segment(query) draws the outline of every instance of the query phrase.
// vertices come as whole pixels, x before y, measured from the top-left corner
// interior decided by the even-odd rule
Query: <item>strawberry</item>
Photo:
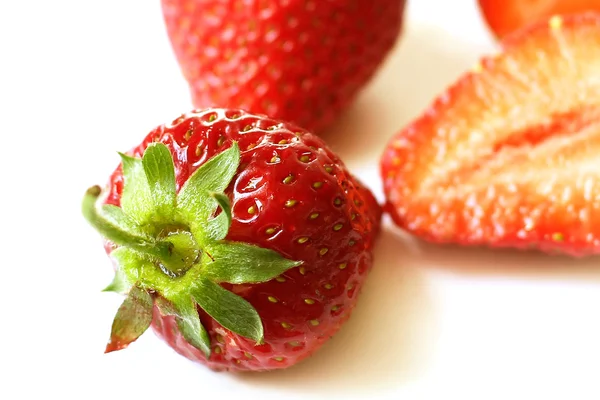
[[[162,0],[164,19],[175,55],[190,86],[193,105],[199,108],[218,106],[236,107],[295,123],[317,134],[331,124],[374,74],[393,46],[400,32],[405,0],[334,0],[318,1],[292,0],[284,1],[252,0],[243,2],[235,0]]]
[[[506,0],[502,1],[494,0],[478,0],[479,6],[485,20],[494,34],[498,37],[501,38],[512,32],[525,27],[530,24],[549,17],[560,14],[569,14],[580,13],[593,10],[600,11],[600,0]]]
[[[600,252],[600,170],[596,159],[600,148],[600,75],[597,68],[600,61],[600,14],[586,14],[572,17],[555,17],[508,38],[503,42],[500,54],[486,58],[439,97],[423,115],[397,134],[389,143],[382,158],[381,166],[388,211],[399,226],[429,241],[498,247],[531,248],[580,256]]]
[[[288,367],[310,355],[335,333],[349,316],[372,263],[372,251],[382,212],[370,191],[359,183],[321,139],[291,124],[233,109],[214,109],[190,112],[150,132],[141,144],[125,155],[103,192],[95,185],[84,197],[83,211],[88,221],[107,238],[107,250],[116,265],[115,281],[106,289],[127,294],[114,320],[107,352],[123,349],[138,338],[149,326],[180,354],[218,370],[268,370]]]

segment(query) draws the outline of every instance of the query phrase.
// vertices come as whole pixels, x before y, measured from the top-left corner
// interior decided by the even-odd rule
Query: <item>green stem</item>
[[[106,219],[99,211],[96,202],[101,192],[100,186],[93,186],[87,190],[82,203],[82,211],[84,216],[91,225],[103,236],[107,239],[118,245],[127,247],[131,249],[150,256],[161,261],[164,265],[168,266],[171,261],[171,255],[173,251],[173,244],[169,242],[155,240],[155,239],[142,236],[137,233],[128,231],[124,226],[119,226]]]

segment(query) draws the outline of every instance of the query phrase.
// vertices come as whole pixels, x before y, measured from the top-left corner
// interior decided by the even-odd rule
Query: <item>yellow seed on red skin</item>
[[[315,303],[315,300],[311,299],[308,299],[308,298],[304,300],[305,303],[309,305],[311,305]]]
[[[293,177],[292,175],[288,175],[285,179],[284,177],[283,183],[285,184],[289,184],[293,181]]]
[[[219,147],[222,146],[225,141],[225,137],[221,136],[220,136],[217,142],[217,146]]]
[[[338,265],[338,268],[343,270],[344,269],[347,267],[347,263],[342,263]]]
[[[267,228],[265,231],[266,234],[270,236],[271,235],[273,235],[276,231],[276,229],[274,228]]]
[[[214,353],[219,354],[222,352],[221,348],[217,346],[217,347],[214,348]]]
[[[287,343],[289,346],[293,347],[297,347],[301,346],[301,343],[298,341],[291,341]]]
[[[250,206],[247,211],[249,215],[250,214],[255,214],[256,210],[254,206]]]
[[[269,302],[273,303],[277,303],[278,302],[277,298],[276,298],[272,296],[268,296],[268,298]]]
[[[186,141],[190,139],[192,134],[192,130],[190,129],[189,131],[188,129],[184,135],[184,138]]]
[[[313,220],[319,217],[319,213],[313,213],[308,217],[312,220]]]
[[[285,322],[281,322],[281,326],[285,329],[290,329],[291,327],[291,325],[289,323]]]
[[[301,244],[305,243],[310,239],[307,237],[302,237],[298,239],[297,242]]]
[[[182,18],[179,25],[181,30],[184,31],[190,30],[189,29],[191,25],[191,18],[187,17],[183,17],[185,18]]]
[[[304,163],[305,163],[309,162],[310,158],[308,155],[303,155],[300,157],[300,161]]]
[[[299,267],[299,271],[301,275],[305,275],[306,272],[305,267]]]
[[[317,320],[311,320],[309,321],[312,326],[317,326],[319,325],[319,321]]]
[[[296,205],[297,204],[297,200],[292,199],[285,201],[285,207],[290,208]]]
[[[329,283],[328,283],[324,285],[325,289],[329,289],[328,290],[333,288],[333,285]]]
[[[319,252],[320,256],[324,256],[328,251],[328,248],[324,248],[326,247],[322,248],[321,248]]]
[[[561,29],[563,24],[563,20],[561,16],[555,15],[551,17],[548,22],[550,27],[552,30],[556,30]]]
[[[217,119],[217,115],[215,114],[211,114],[208,119],[209,122],[212,122],[216,120]]]
[[[199,145],[198,145],[195,150],[195,154],[197,157],[201,155],[202,151],[202,147]]]
[[[341,224],[338,224],[334,225],[333,229],[334,231],[338,231],[342,229],[343,225],[344,224],[339,223]]]
[[[280,276],[279,276],[275,278],[276,281],[282,283],[286,281],[286,279],[284,277]]]
[[[323,186],[323,182],[314,182],[312,186],[314,187],[312,188],[318,189],[322,187]]]
[[[282,357],[274,357],[272,358],[274,361],[281,362],[285,359]]]

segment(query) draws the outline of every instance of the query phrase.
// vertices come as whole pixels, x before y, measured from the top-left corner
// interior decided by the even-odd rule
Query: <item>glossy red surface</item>
[[[201,311],[201,318],[211,337],[213,352],[208,363],[201,352],[187,343],[179,332],[173,318],[163,316],[156,309],[153,325],[156,332],[180,354],[218,369],[260,370],[287,367],[308,356],[333,334],[348,317],[372,263],[372,244],[379,227],[381,211],[372,194],[353,178],[340,160],[327,147],[321,139],[295,126],[233,110],[214,109],[190,113],[152,131],[140,145],[131,152],[140,157],[149,143],[157,141],[167,144],[174,156],[178,190],[193,172],[208,159],[237,141],[242,151],[240,169],[226,192],[231,199],[233,220],[227,239],[246,242],[275,250],[292,259],[305,261],[301,267],[290,270],[277,279],[257,285],[223,285],[250,302],[260,314],[265,330],[265,344],[257,346],[249,340],[227,331]],[[122,185],[122,175],[119,167],[111,177],[107,202],[118,206]]]
[[[183,74],[189,83],[195,107],[236,107],[292,122],[318,133],[331,124],[375,73],[394,45],[400,33],[405,0],[330,0],[324,1],[306,0],[277,1],[253,0],[247,1],[163,0],[162,4],[167,31]]]

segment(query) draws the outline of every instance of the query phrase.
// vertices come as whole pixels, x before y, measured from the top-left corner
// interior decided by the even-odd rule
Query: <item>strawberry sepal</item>
[[[134,284],[130,290],[127,296],[119,308],[113,321],[110,339],[106,347],[105,353],[123,349],[136,340],[148,329],[152,321],[152,307],[153,303],[151,295],[144,289]]]
[[[264,331],[261,319],[255,308],[240,296],[220,286],[221,281],[236,284],[265,282],[302,263],[287,259],[275,251],[244,243],[225,240],[232,218],[230,200],[224,193],[239,168],[240,153],[237,143],[207,161],[192,174],[177,195],[175,191],[175,176],[171,151],[162,143],[152,143],[146,150],[141,159],[122,155],[124,184],[120,207],[112,205],[98,205],[102,190],[97,186],[91,187],[84,196],[82,210],[88,222],[116,247],[110,253],[117,266],[114,281],[104,290],[127,294],[115,318],[107,352],[123,349],[138,338],[151,324],[152,309],[155,305],[163,314],[175,316],[179,330],[188,342],[209,357],[211,348],[208,334],[200,321],[198,306],[227,330],[262,343]]]

